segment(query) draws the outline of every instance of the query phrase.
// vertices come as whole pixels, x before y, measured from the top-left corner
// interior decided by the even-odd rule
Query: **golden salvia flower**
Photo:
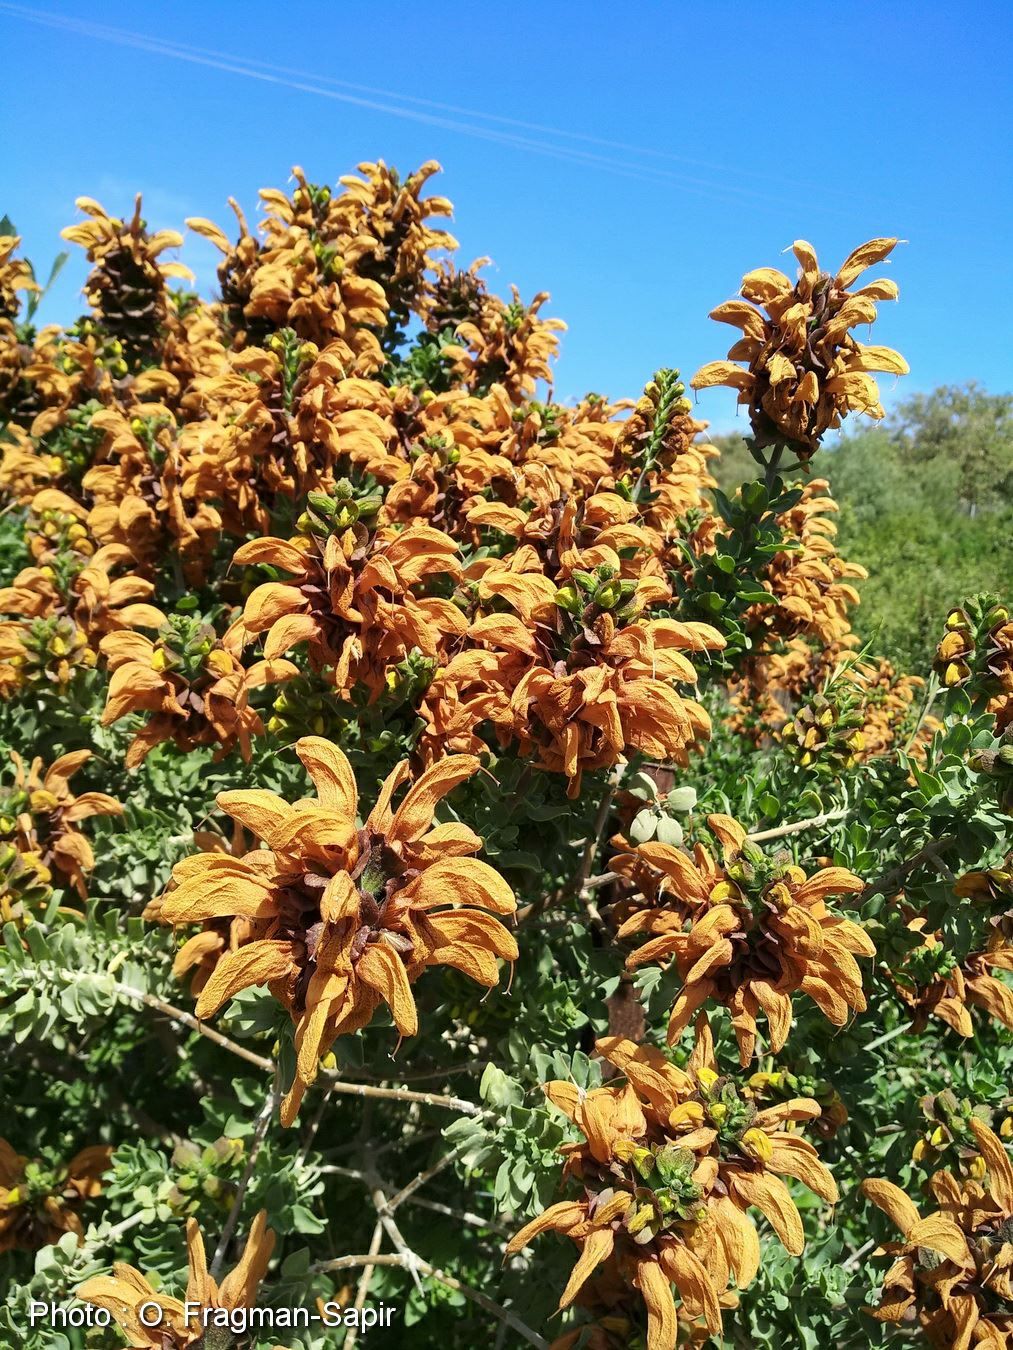
[[[59,1240],[66,1233],[84,1234],[80,1212],[85,1202],[101,1193],[101,1177],[110,1165],[112,1150],[109,1146],[94,1146],[83,1149],[64,1165],[55,1167],[40,1160],[31,1160],[18,1154],[5,1139],[0,1138],[0,1252],[15,1250],[36,1251]]]
[[[76,1291],[77,1299],[108,1312],[129,1339],[130,1350],[200,1350],[213,1344],[212,1338],[229,1329],[229,1312],[256,1307],[257,1293],[266,1273],[275,1243],[275,1234],[266,1225],[266,1210],[257,1214],[238,1264],[219,1282],[209,1274],[202,1235],[195,1218],[187,1221],[188,1280],[184,1302],[156,1289],[142,1273],[129,1264],[114,1263],[111,1276],[96,1276],[84,1282]],[[156,1326],[152,1305],[157,1305],[163,1313]],[[196,1305],[197,1313],[188,1315],[187,1305]]]
[[[63,693],[77,676],[95,667],[98,659],[85,634],[68,615],[51,614],[40,618],[0,622],[0,697],[9,697],[27,688]]]
[[[676,1068],[661,1051],[613,1036],[598,1042],[597,1051],[625,1076],[626,1082],[587,1090],[562,1081],[545,1084],[546,1096],[580,1129],[585,1141],[564,1146],[565,1174],[579,1181],[582,1197],[553,1205],[511,1238],[506,1252],[513,1255],[538,1234],[551,1229],[573,1239],[581,1252],[559,1303],[563,1309],[575,1299],[590,1276],[604,1266],[638,1291],[648,1310],[648,1350],[673,1350],[680,1330],[721,1334],[721,1307],[730,1279],[743,1289],[753,1280],[759,1265],[759,1239],[747,1211],[755,1207],[765,1215],[788,1250],[797,1255],[805,1244],[800,1216],[781,1176],[797,1177],[831,1204],[837,1201],[837,1187],[812,1146],[791,1126],[820,1116],[816,1101],[798,1097],[761,1111],[731,1081],[718,1074],[708,1027],[701,1023],[697,1045],[686,1071]]]
[[[181,980],[189,975],[189,989],[194,998],[198,997],[214,972],[219,961],[227,952],[235,950],[253,937],[256,921],[243,916],[227,916],[205,920],[200,932],[191,937],[180,947],[173,964],[173,975]],[[232,834],[227,838],[213,831],[194,831],[193,842],[203,852],[241,858],[254,847],[246,832],[238,822],[233,822]],[[149,900],[141,916],[148,922],[161,922],[163,906],[172,889]]]
[[[0,324],[16,319],[20,311],[19,293],[36,292],[40,289],[34,281],[31,267],[27,261],[15,258],[14,254],[21,243],[21,237],[12,235],[0,235]]]
[[[928,1185],[938,1208],[924,1218],[905,1192],[886,1180],[870,1179],[861,1184],[866,1197],[883,1210],[902,1235],[904,1241],[885,1243],[880,1251],[895,1258],[886,1276],[878,1307],[869,1310],[880,1321],[901,1324],[917,1319],[928,1342],[942,1350],[968,1350],[971,1345],[989,1350],[1007,1350],[1013,1338],[1013,1167],[1000,1139],[983,1122],[972,1116],[969,1121],[982,1160],[982,1179],[957,1179],[950,1172],[936,1171]]]
[[[776,268],[763,267],[744,276],[740,299],[728,301],[711,312],[712,318],[741,329],[743,336],[728,352],[729,359],[704,365],[690,381],[695,390],[724,384],[738,390],[738,401],[748,407],[756,447],[785,444],[804,461],[810,460],[827,430],[838,427],[850,411],[878,418],[884,416],[873,372],[908,374],[908,363],[891,348],[861,344],[851,335],[852,328],[875,321],[877,301],[898,298],[896,283],[883,279],[868,282],[857,290],[849,289],[864,270],[886,259],[898,241],[894,238],[877,238],[862,245],[851,253],[835,276],[822,271],[811,244],[798,240],[792,248],[800,267],[796,283]]]
[[[154,582],[133,574],[114,575],[133,566],[134,560],[128,547],[111,543],[96,549],[86,537],[79,538],[75,532],[87,533],[82,525],[72,524],[63,545],[40,551],[40,565],[21,569],[10,586],[0,589],[0,613],[18,615],[28,619],[68,617],[94,647],[105,633],[138,627],[156,629],[166,623],[165,615],[149,602],[154,591]],[[90,544],[90,552],[78,552],[76,545]]]
[[[46,768],[38,756],[27,767],[18,752],[10,752],[16,771],[13,784],[0,786],[0,845],[9,843],[22,855],[48,872],[52,869],[62,874],[83,900],[87,895],[86,874],[94,868],[95,860],[90,843],[77,827],[79,822],[95,815],[121,815],[123,806],[108,794],[92,791],[75,795],[68,782],[92,756],[89,750],[65,753]]]
[[[0,925],[11,923],[18,928],[25,928],[35,920],[36,915],[46,909],[52,897],[52,873],[42,863],[38,855],[23,852],[12,842],[0,842]]]
[[[647,843],[612,859],[611,870],[632,878],[644,863],[660,874],[658,903],[633,911],[617,931],[620,938],[648,935],[650,939],[626,960],[629,970],[649,962],[675,962],[683,983],[671,1013],[667,1037],[672,1044],[704,1005],[715,1003],[728,1007],[744,1066],[755,1054],[758,1015],[766,1016],[770,1048],[776,1053],[785,1044],[792,1022],[792,996],[799,991],[809,996],[834,1025],[844,1026],[852,1010],[863,1011],[866,1003],[856,956],[872,957],[876,951],[864,929],[827,907],[827,896],[861,892],[864,883],[852,873],[841,867],[823,868],[809,876],[786,853],[769,859],[747,840],[745,829],[725,815],[711,815],[707,822],[723,847],[724,865],[718,865],[709,851],[699,844],[692,854],[662,843]]]
[[[176,231],[164,230],[150,236],[141,215],[141,196],[137,196],[133,215],[128,222],[109,216],[100,204],[87,196],[78,198],[75,205],[90,219],[62,230],[62,238],[85,247],[89,261],[96,264],[85,285],[85,295],[107,331],[122,344],[129,366],[150,362],[156,354],[159,331],[169,316],[166,282],[174,277],[194,281],[193,273],[181,263],[159,261],[164,250],[181,246],[183,239]]]
[[[954,886],[955,895],[970,902],[975,908],[986,912],[990,930],[987,945],[989,951],[1000,951],[1013,943],[1013,850],[1006,857],[992,867],[967,872],[958,878]]]
[[[446,598],[422,593],[432,580],[459,576],[458,545],[444,533],[422,524],[373,532],[360,520],[361,508],[350,496],[311,497],[307,535],[289,540],[257,539],[239,547],[233,560],[238,564],[269,563],[291,574],[290,582],[266,582],[251,593],[244,608],[242,627],[250,635],[264,634],[264,654],[269,661],[305,642],[314,669],[333,668],[334,687],[343,694],[361,682],[375,699],[384,689],[389,669],[416,650],[429,659],[439,656],[449,638],[463,635],[467,625],[459,609]]]
[[[515,286],[512,301],[508,304],[486,293],[477,320],[460,323],[455,333],[465,351],[458,362],[458,368],[469,387],[478,388],[491,381],[502,385],[512,398],[534,395],[538,379],[551,383],[550,362],[558,353],[557,332],[567,326],[560,319],[541,319],[539,311],[549,298],[548,293],[541,292],[525,307]]]
[[[753,630],[768,631],[786,638],[805,635],[825,645],[844,639],[850,631],[849,610],[859,604],[860,597],[852,582],[867,577],[866,569],[839,557],[834,540],[838,528],[830,516],[839,509],[829,492],[829,483],[824,479],[813,479],[804,485],[800,501],[776,518],[786,537],[786,546],[770,560],[762,583],[778,600],[776,608],[765,604],[746,612],[746,622]]]
[[[340,749],[320,737],[305,737],[295,746],[317,789],[317,798],[289,804],[265,789],[219,793],[218,805],[267,845],[238,858],[223,854],[200,854],[178,863],[173,872],[174,889],[161,901],[159,918],[175,925],[246,919],[245,931],[230,930],[235,945],[221,954],[197,1001],[197,1017],[210,1017],[244,987],[265,984],[290,1012],[296,1027],[297,1077],[282,1106],[282,1121],[291,1124],[324,1056],[336,1038],[367,1025],[381,1004],[386,1004],[402,1037],[417,1034],[418,1018],[411,986],[429,966],[450,965],[489,989],[499,980],[498,959],[516,960],[518,946],[497,917],[513,914],[517,903],[509,886],[490,866],[472,857],[482,841],[464,824],[433,825],[435,809],[444,796],[479,771],[477,758],[451,755],[423,773],[395,809],[391,799],[409,777],[406,762],[392,770],[362,827],[357,822],[358,794],[352,769]],[[190,940],[205,951],[203,933]]]
[[[1013,943],[1002,937],[1001,929],[996,929],[988,950],[973,952],[960,961],[949,951],[938,933],[924,933],[921,944],[910,951],[891,973],[899,994],[913,1011],[912,1031],[922,1031],[930,1017],[937,1017],[964,1038],[974,1035],[973,1007],[979,1008],[1013,1031],[1013,988],[996,972],[1013,972]],[[915,919],[907,926],[920,934],[924,928],[924,919]]]
[[[988,708],[996,717],[998,731],[1002,732],[1013,720],[1013,620],[1008,607],[987,596],[964,607],[954,608],[947,617],[944,635],[936,649],[934,668],[946,688],[965,686],[973,697],[984,695],[988,697]]]
[[[170,740],[182,751],[214,744],[218,759],[238,745],[244,758],[250,758],[252,736],[264,734],[262,719],[249,705],[250,691],[265,684],[281,681],[297,675],[297,668],[287,661],[259,661],[247,669],[211,626],[189,616],[173,615],[154,642],[135,631],[112,632],[99,645],[112,671],[102,722],[106,726],[131,713],[149,713],[147,722],[135,736],[126,754],[127,767],[136,767],[155,746]]]
[[[667,594],[668,587],[638,560],[647,549],[647,537],[614,493],[589,497],[579,514],[573,504],[561,504],[542,545],[527,539],[510,561],[484,559],[466,571],[463,586],[475,611],[464,646],[437,675],[420,709],[430,728],[421,741],[424,755],[435,755],[448,735],[460,742],[481,723],[488,720],[502,746],[514,742],[522,755],[535,754],[544,768],[567,775],[569,796],[577,796],[583,773],[616,765],[630,749],[682,765],[710,733],[710,718],[700,704],[677,691],[676,684],[696,684],[697,673],[687,654],[721,649],[725,640],[711,625],[667,619],[642,620],[640,609]],[[479,505],[471,517],[507,534],[512,522],[524,531],[524,512],[499,510],[496,515]]]

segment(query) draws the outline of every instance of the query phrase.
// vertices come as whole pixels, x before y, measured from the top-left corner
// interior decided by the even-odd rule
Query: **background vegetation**
[[[826,477],[840,506],[838,544],[844,555],[862,563],[871,575],[860,584],[862,632],[900,669],[924,673],[935,649],[937,616],[956,596],[996,586],[1001,578],[1013,575],[1013,395],[991,393],[973,383],[963,387],[947,386],[900,401],[882,426],[847,430],[827,446],[813,472]],[[752,477],[755,466],[741,437],[728,433],[714,439],[723,452],[714,472],[726,492]]]

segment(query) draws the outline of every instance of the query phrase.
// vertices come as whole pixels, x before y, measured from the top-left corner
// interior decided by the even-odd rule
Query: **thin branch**
[[[433,1165],[421,1173],[387,1201],[387,1207],[392,1211],[415,1193],[419,1189],[460,1157],[464,1149],[463,1144],[442,1157]]]
[[[598,851],[615,795],[621,779],[624,766],[617,766],[610,778],[608,787],[599,805],[591,834],[586,843],[580,866],[573,882],[573,889],[580,900],[585,900],[586,884],[591,871],[591,867]]]
[[[902,1034],[911,1030],[911,1023],[906,1023],[892,1029],[874,1040],[867,1045],[862,1047],[865,1051],[870,1052],[880,1048]]]
[[[475,1227],[489,1230],[507,1237],[512,1236],[514,1230],[495,1220],[489,1219],[468,1211],[457,1210],[441,1202],[418,1196],[412,1196],[405,1202],[412,1206],[426,1209]]]
[[[315,1170],[322,1175],[334,1175],[361,1182],[366,1185],[366,1176],[362,1171],[337,1164],[323,1164]]]
[[[296,1158],[297,1165],[303,1163],[315,1139],[323,1119],[332,1091],[333,1086],[329,1085],[322,1096],[317,1109],[310,1123]]]
[[[245,1167],[210,1267],[211,1276],[216,1278],[237,1225],[242,1205],[254,1171],[279,1095],[279,1075],[277,1070],[263,1107],[256,1121],[253,1139]]]
[[[334,1071],[323,1071],[319,1077],[330,1084],[333,1093],[369,1098],[412,1102],[454,1111],[467,1115],[484,1115],[485,1108],[463,1098],[399,1088],[386,1088],[344,1081],[335,1075]]]
[[[877,1245],[877,1238],[870,1239],[859,1248],[845,1261],[841,1267],[843,1271],[848,1272],[855,1268],[861,1261],[864,1256]]]
[[[370,1198],[382,1226],[397,1252],[403,1259],[403,1265],[409,1272],[421,1295],[423,1291],[418,1272],[418,1259],[402,1235],[388,1203],[384,1183],[375,1171],[371,1169],[369,1174],[371,1190]]]
[[[619,874],[609,871],[590,878],[583,884],[583,894],[602,888],[613,882],[620,879]]]
[[[359,1280],[354,1306],[357,1312],[361,1312],[368,1296],[369,1287],[375,1267],[372,1261],[365,1265]],[[378,1255],[382,1239],[383,1229],[382,1222],[378,1219],[373,1231],[370,1246],[370,1256]],[[342,1350],[353,1350],[358,1338],[358,1323],[353,1323],[348,1329],[342,1345]]]
[[[147,992],[115,982],[112,989],[122,997],[138,1001],[206,1038],[215,1044],[266,1072],[273,1072],[275,1066],[272,1061],[244,1047],[198,1020],[192,1015]]]
[[[460,1114],[481,1115],[484,1108],[466,1099],[393,1087],[388,1088],[344,1081],[335,1069],[320,1072],[320,1079],[329,1085],[329,1091],[337,1094],[417,1103],[455,1111]],[[251,1051],[199,1021],[190,1014],[147,992],[115,982],[112,989],[121,996],[138,1001],[207,1038],[216,1044],[266,1072],[274,1072],[274,1062]]]
[[[146,1216],[145,1211],[141,1210],[122,1220],[107,1232],[102,1239],[102,1244],[111,1244],[124,1234],[141,1223]]]
[[[945,835],[937,840],[930,840],[909,859],[883,874],[867,886],[866,895],[880,894],[887,895],[889,891],[897,890],[910,874],[926,863],[938,868],[940,864],[938,853],[956,842],[956,835]]]
[[[937,675],[933,670],[930,674],[926,690],[926,695],[918,718],[904,746],[904,753],[909,752],[923,727],[932,705],[941,690],[941,686]]]
[[[815,828],[832,821],[844,818],[849,811],[842,807],[816,816],[766,830],[750,832],[746,838],[755,841],[763,841],[791,835]],[[584,882],[583,891],[587,892],[602,888],[619,879],[619,874],[610,871],[599,875],[590,877]]]
[[[761,841],[788,836],[821,826],[827,823],[844,818],[848,813],[848,808],[841,807],[810,818],[765,830],[750,832],[747,836],[750,840]]]
[[[341,1257],[312,1265],[309,1269],[310,1275],[362,1266],[368,1263],[378,1266],[406,1268],[410,1261],[423,1274],[442,1283],[446,1287],[462,1295],[511,1328],[529,1344],[540,1350],[549,1350],[549,1343],[527,1325],[510,1310],[479,1291],[462,1283],[452,1276],[432,1266],[412,1251],[408,1263],[400,1253],[360,1254]]]

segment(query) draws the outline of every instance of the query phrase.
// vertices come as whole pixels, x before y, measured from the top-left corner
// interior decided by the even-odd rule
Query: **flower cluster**
[[[185,1302],[157,1289],[140,1271],[125,1263],[114,1263],[112,1276],[94,1276],[76,1289],[77,1299],[107,1312],[128,1337],[134,1350],[195,1350],[217,1344],[232,1344],[227,1314],[233,1310],[254,1308],[275,1244],[275,1234],[266,1224],[266,1211],[260,1211],[255,1218],[239,1262],[220,1282],[209,1274],[203,1238],[195,1218],[189,1219],[186,1227],[188,1270]]]
[[[944,635],[937,647],[935,665],[936,671],[945,688],[963,687],[973,696],[985,696],[997,719],[997,727],[1001,731],[1013,723],[1013,621],[1008,608],[990,595],[953,610],[947,616]]]
[[[350,763],[337,747],[320,737],[306,737],[295,747],[316,788],[318,798],[289,804],[265,789],[219,793],[218,806],[267,845],[241,855],[207,852],[187,858],[173,869],[174,888],[158,903],[158,918],[174,925],[203,924],[180,952],[176,969],[205,964],[196,1012],[208,1018],[244,988],[265,984],[293,1017],[297,1054],[296,1078],[282,1106],[282,1121],[292,1124],[304,1094],[336,1038],[364,1027],[385,1004],[401,1036],[417,1035],[418,1017],[411,986],[430,966],[452,966],[489,989],[499,982],[498,959],[515,960],[516,941],[499,920],[517,908],[513,893],[498,872],[474,857],[482,842],[467,825],[433,825],[435,809],[445,796],[479,770],[478,760],[466,755],[447,756],[413,783],[396,808],[392,799],[409,777],[405,762],[393,769],[362,826],[357,825],[358,793]]]
[[[48,896],[48,883],[55,869],[83,900],[87,895],[86,874],[94,868],[95,860],[91,845],[77,823],[96,815],[121,815],[123,806],[107,794],[92,790],[75,796],[69,781],[91,757],[91,751],[83,750],[64,754],[46,768],[39,757],[26,766],[17,752],[12,752],[15,768],[13,782],[0,786],[0,855],[4,877],[1,918],[23,925],[31,921],[33,910]]]
[[[943,1170],[932,1176],[929,1186],[937,1208],[924,1218],[905,1192],[886,1180],[868,1180],[862,1184],[866,1196],[886,1214],[902,1235],[904,1241],[884,1243],[881,1251],[896,1258],[885,1279],[881,1300],[872,1314],[883,1322],[900,1323],[916,1318],[931,1345],[938,1347],[975,1346],[1004,1350],[1013,1334],[1013,1167],[1001,1141],[983,1122],[972,1116],[969,1123],[982,1160],[982,1180],[960,1179]]]
[[[89,198],[77,203],[89,220],[64,232],[94,264],[85,291],[92,313],[68,331],[44,330],[18,358],[18,387],[0,485],[24,511],[32,562],[0,596],[0,693],[73,686],[83,668],[111,675],[106,718],[150,714],[130,753],[130,765],[162,741],[243,750],[265,728],[247,693],[306,668],[337,702],[408,700],[421,722],[420,764],[454,753],[494,754],[509,745],[565,777],[576,796],[585,772],[612,768],[636,751],[682,763],[709,735],[709,716],[681,686],[696,686],[699,662],[725,644],[717,628],[673,614],[670,568],[678,566],[680,535],[706,543],[710,457],[676,371],[659,371],[633,410],[592,395],[572,408],[538,400],[562,324],[541,317],[544,294],[529,305],[492,296],[475,267],[460,272],[444,257],[457,243],[429,221],[451,212],[446,199],[421,195],[434,163],[405,178],[378,162],[332,189],[311,184],[297,168],[292,194],[264,190],[260,239],[237,208],[238,241],[204,218],[187,223],[221,250],[221,300],[211,305],[170,288],[186,270],[162,257],[182,239],[172,231],[149,233],[138,202],[131,220],[115,219]],[[183,617],[150,601],[205,586],[218,604],[195,648]],[[422,328],[408,347],[408,320]]]
[[[674,961],[683,983],[670,1015],[668,1038],[673,1043],[701,1009],[714,1002],[729,1009],[743,1066],[756,1054],[757,1016],[765,1015],[771,1049],[777,1053],[785,1044],[792,1024],[792,994],[806,993],[832,1023],[843,1027],[852,1011],[863,1011],[866,1003],[856,956],[873,957],[876,951],[864,928],[827,906],[829,896],[861,893],[863,881],[843,867],[828,867],[807,876],[786,851],[769,858],[747,838],[744,828],[726,816],[711,815],[707,822],[723,848],[723,866],[700,844],[692,855],[664,843],[647,843],[612,858],[611,870],[634,884],[642,893],[624,904],[625,918],[618,930],[618,938],[649,936],[647,941],[628,956],[627,968]]]
[[[596,1050],[626,1081],[585,1092],[567,1081],[550,1082],[543,1087],[548,1099],[574,1123],[585,1139],[563,1146],[565,1175],[579,1186],[579,1198],[557,1202],[512,1237],[507,1253],[517,1253],[537,1235],[551,1229],[575,1241],[580,1255],[560,1300],[560,1308],[568,1307],[594,1272],[605,1263],[624,1283],[637,1289],[648,1311],[647,1350],[674,1350],[679,1322],[702,1322],[706,1333],[721,1333],[722,1306],[735,1301],[728,1282],[743,1290],[755,1278],[760,1258],[759,1237],[747,1212],[754,1207],[766,1218],[789,1253],[800,1255],[805,1243],[800,1215],[782,1177],[795,1177],[831,1205],[838,1200],[837,1186],[813,1147],[798,1131],[798,1125],[821,1115],[817,1101],[799,1096],[759,1110],[746,1092],[718,1073],[708,1030],[703,1026],[686,1071],[679,1069],[659,1050],[614,1036],[598,1042]]]
[[[853,411],[882,416],[872,372],[905,373],[903,357],[853,337],[897,287],[857,279],[898,241],[873,239],[830,276],[800,240],[798,280],[761,268],[713,316],[743,331],[727,360],[703,367],[690,386],[732,385],[749,411],[757,478],[726,495],[678,369],[658,368],[636,399],[555,401],[551,377],[561,329],[543,294],[494,296],[478,263],[457,267],[447,199],[427,194],[435,163],[403,176],[379,160],[325,187],[295,168],[289,191],[263,190],[259,226],[186,222],[221,255],[214,301],[176,287],[189,273],[166,256],[184,237],[80,199],[86,220],[64,233],[88,255],[87,313],[69,327],[34,327],[38,289],[13,233],[0,236],[0,491],[7,572],[0,587],[0,719],[9,734],[39,739],[0,789],[0,1029],[12,1031],[12,1077],[42,1154],[85,1093],[65,1080],[43,1099],[20,1075],[88,1057],[91,1118],[117,1149],[99,1226],[74,1250],[113,1149],[89,1148],[62,1168],[25,1160],[0,1140],[0,1250],[60,1246],[31,1277],[118,1251],[136,1220],[143,1257],[85,1281],[79,1297],[111,1315],[138,1350],[207,1350],[234,1338],[227,1314],[255,1303],[275,1242],[322,1231],[357,1184],[371,1197],[361,1241],[326,1261],[280,1252],[280,1279],[319,1293],[331,1269],[363,1270],[339,1295],[361,1312],[383,1266],[441,1283],[537,1344],[509,1281],[536,1275],[517,1257],[537,1235],[554,1230],[578,1253],[558,1304],[571,1312],[553,1350],[626,1350],[669,1350],[780,1334],[785,1268],[760,1242],[766,1224],[791,1258],[831,1222],[857,1254],[866,1238],[837,1193],[867,1176],[862,1142],[909,1129],[912,1054],[899,1032],[951,1045],[1013,1026],[1013,865],[1005,832],[1013,802],[1013,624],[1006,604],[981,596],[951,611],[928,683],[870,655],[851,625],[864,569],[839,550],[829,482],[807,474],[822,437]],[[1013,1335],[1013,1173],[997,1134],[993,1066],[982,1063],[967,1101],[932,1080],[911,1140],[883,1143],[878,1156],[953,1169],[930,1182],[940,1212],[925,1219],[887,1181],[866,1188],[902,1229],[879,1315],[923,1327],[934,1344],[1000,1346]],[[490,1210],[435,1198],[465,1182],[513,1214],[557,1181],[556,1145],[565,1137],[559,1195],[509,1242],[502,1304],[479,1287],[500,1251]],[[418,1257],[408,1203],[480,1231],[462,1279]],[[220,1337],[193,1323],[171,1277],[186,1223],[189,1300],[222,1317]],[[896,1117],[879,1129],[860,1075],[891,1077],[895,1053],[908,1076],[882,1090]],[[93,739],[115,792],[73,792]],[[417,1092],[375,1054],[415,1039]],[[827,1277],[817,1338],[857,1300]],[[215,1205],[226,1216],[210,1272],[196,1214]],[[106,859],[79,825],[92,815],[121,816]],[[237,1268],[218,1281],[234,1235],[262,1202]],[[430,1108],[462,1113],[434,1158]],[[227,1104],[216,1090],[232,1055],[245,1063]],[[310,1121],[302,1106],[319,1078],[332,1088]],[[81,913],[53,896],[57,885],[88,901]],[[824,1274],[837,1238],[809,1254]],[[361,1049],[363,1083],[341,1077]],[[434,1086],[460,1073],[461,1099]],[[169,974],[190,987],[174,1004]]]
[[[101,1194],[103,1175],[109,1168],[112,1150],[104,1145],[84,1148],[65,1164],[54,1166],[40,1159],[29,1159],[18,1154],[7,1140],[0,1138],[0,1253],[19,1249],[33,1252],[57,1241],[65,1233],[84,1234],[80,1211],[87,1201]]]
[[[873,372],[908,374],[908,363],[893,349],[859,343],[849,331],[861,324],[871,324],[877,316],[876,301],[897,299],[898,289],[893,281],[879,278],[851,291],[852,285],[864,271],[888,257],[899,240],[878,237],[854,249],[834,276],[822,270],[812,245],[799,239],[792,248],[800,267],[796,283],[776,268],[762,267],[744,275],[740,299],[728,301],[711,311],[711,317],[740,329],[744,335],[728,352],[729,359],[704,365],[690,381],[696,390],[724,384],[738,390],[738,401],[748,407],[755,448],[786,446],[805,463],[815,454],[826,431],[838,427],[852,410],[878,419],[884,416]]]

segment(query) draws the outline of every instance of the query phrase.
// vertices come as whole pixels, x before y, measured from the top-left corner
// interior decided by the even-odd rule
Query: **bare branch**
[[[345,1081],[335,1070],[321,1071],[320,1079],[328,1084],[328,1091],[336,1094],[416,1103],[438,1107],[469,1115],[483,1114],[484,1108],[466,1099],[393,1087],[382,1087]],[[266,1072],[274,1072],[274,1062],[251,1051],[199,1021],[190,1014],[145,991],[115,983],[113,989],[122,997],[138,1001],[152,1008]]]
[[[371,1262],[364,1267],[358,1283],[354,1306],[357,1312],[361,1312],[368,1296],[369,1287],[375,1267],[375,1263]],[[383,1229],[382,1222],[378,1219],[373,1231],[370,1247],[370,1256],[375,1256],[379,1251],[382,1239]],[[342,1350],[353,1350],[358,1338],[358,1324],[353,1324],[348,1329],[342,1345]]]
[[[429,1168],[421,1173],[412,1181],[391,1197],[387,1203],[390,1210],[394,1210],[430,1180],[455,1161],[463,1151],[463,1145],[445,1155]]]
[[[279,1076],[277,1070],[263,1107],[256,1121],[253,1139],[245,1167],[210,1267],[211,1277],[217,1277],[230,1241],[235,1231],[244,1199],[279,1096]]]
[[[452,1276],[432,1266],[412,1251],[408,1258],[423,1275],[436,1280],[465,1297],[511,1328],[529,1344],[540,1350],[549,1350],[548,1342],[528,1326],[513,1312],[484,1294],[462,1283]],[[407,1268],[408,1263],[400,1253],[385,1253],[376,1255],[360,1254],[341,1257],[312,1265],[309,1269],[309,1274],[319,1274],[362,1266],[369,1263],[378,1266]]]

